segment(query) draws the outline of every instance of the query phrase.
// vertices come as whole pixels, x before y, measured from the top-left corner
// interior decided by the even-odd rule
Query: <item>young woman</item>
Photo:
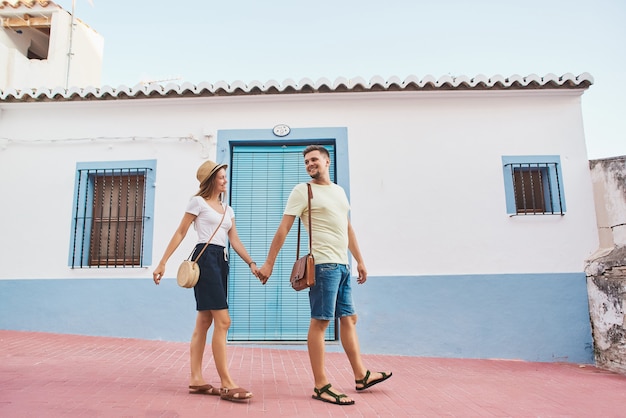
[[[190,360],[191,374],[189,386],[190,393],[216,395],[226,400],[237,401],[249,399],[253,394],[237,385],[231,377],[227,366],[226,343],[227,332],[231,323],[227,301],[228,258],[227,245],[228,241],[237,254],[247,263],[255,276],[258,270],[256,264],[249,255],[239,237],[236,229],[234,211],[222,201],[227,189],[226,165],[207,161],[198,168],[197,177],[201,188],[189,202],[181,222],[170,241],[161,260],[153,273],[153,281],[158,285],[165,272],[166,263],[185,237],[192,222],[198,235],[198,242],[193,253],[192,260],[220,225],[218,230],[197,262],[200,268],[200,277],[194,289],[197,313],[196,322],[190,345]],[[207,384],[202,375],[202,363],[208,330],[213,322],[214,327],[211,345],[215,364],[221,383],[220,389]]]

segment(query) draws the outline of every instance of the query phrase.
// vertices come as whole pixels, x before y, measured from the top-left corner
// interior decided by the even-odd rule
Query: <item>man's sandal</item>
[[[221,399],[231,401],[243,401],[252,398],[253,394],[245,389],[241,388],[220,388],[220,395]]]
[[[359,380],[355,380],[356,385],[360,384],[364,385],[360,387],[359,386],[355,386],[357,391],[361,391],[366,389],[377,384],[386,380],[392,376],[392,373],[387,374],[383,372],[380,372],[382,376],[383,377],[373,380],[369,380],[370,375],[370,371],[368,369],[364,378]]]
[[[352,405],[356,402],[354,400],[346,401],[342,401],[342,398],[347,398],[347,395],[343,394],[338,394],[330,390],[331,385],[330,383],[320,389],[314,388],[315,395],[312,395],[312,398],[321,401],[338,405]],[[333,400],[328,399],[321,397],[324,393],[329,395],[335,399]]]

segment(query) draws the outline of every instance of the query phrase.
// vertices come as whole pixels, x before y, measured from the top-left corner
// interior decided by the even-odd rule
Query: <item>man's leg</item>
[[[351,315],[340,318],[340,334],[342,345],[351,365],[355,377],[355,381],[363,381],[366,377],[368,371],[363,364],[356,329],[357,315]],[[370,372],[365,382],[369,384],[373,382],[380,382],[391,376],[391,372]],[[356,383],[357,390],[364,387],[365,383]]]
[[[349,397],[335,391],[334,387],[330,387],[330,384],[325,373],[325,346],[324,335],[330,321],[326,320],[311,319],[307,340],[308,351],[315,382],[315,389],[319,390],[329,385],[328,391],[334,394],[334,396],[326,392],[316,393],[314,392],[314,396],[319,396],[324,399],[333,403],[343,403],[352,404],[354,401]]]
[[[324,334],[329,324],[328,320],[311,319],[307,340],[308,353],[315,382],[315,387],[320,388],[328,384],[329,383],[325,373],[325,347]]]
[[[326,375],[325,368],[325,334],[330,322],[330,318],[334,318],[337,294],[342,273],[342,266],[337,264],[316,264],[316,285],[309,290],[309,298],[311,310],[311,318],[307,340],[307,344],[310,361],[315,383],[313,394],[313,398],[328,402],[349,405],[355,402],[332,387]]]
[[[356,379],[362,379],[365,375],[367,370],[363,364],[362,361],[356,328],[357,315],[351,315],[340,318],[340,336],[342,345],[351,365]]]

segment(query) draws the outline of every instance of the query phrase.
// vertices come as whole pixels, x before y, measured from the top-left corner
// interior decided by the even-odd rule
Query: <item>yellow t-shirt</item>
[[[334,183],[329,185],[323,185],[311,184],[313,197],[311,201],[312,242],[313,253],[316,264],[331,263],[348,264],[348,215],[350,208],[344,189]],[[283,214],[299,217],[308,232],[308,223],[307,188],[306,183],[300,183],[292,189]]]

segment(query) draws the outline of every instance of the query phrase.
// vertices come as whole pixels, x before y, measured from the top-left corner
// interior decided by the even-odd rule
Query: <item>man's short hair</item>
[[[325,155],[330,161],[330,156],[329,152],[324,146],[320,145],[310,145],[305,148],[303,152],[303,156],[305,156],[310,152],[314,151],[318,151]]]

